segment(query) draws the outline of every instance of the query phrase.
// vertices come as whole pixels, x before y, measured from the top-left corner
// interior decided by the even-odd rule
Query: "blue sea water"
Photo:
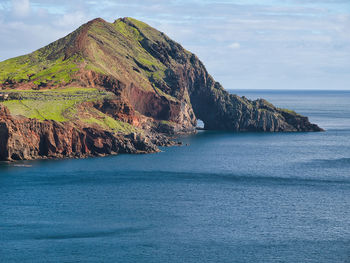
[[[164,148],[162,153],[146,155],[126,155],[78,160],[62,160],[23,162],[14,164],[0,164],[0,262],[236,262],[286,262],[343,263],[350,262],[350,91],[295,91],[241,90],[237,93],[252,99],[263,97],[280,107],[294,109],[328,131],[320,133],[235,133],[201,131],[196,135],[180,138],[188,146]]]

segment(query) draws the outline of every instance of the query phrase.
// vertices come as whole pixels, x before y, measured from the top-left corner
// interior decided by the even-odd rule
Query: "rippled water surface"
[[[280,133],[276,134],[248,133],[202,132],[194,136],[181,138],[190,146],[164,148],[162,153],[147,155],[126,155],[91,159],[24,162],[13,164],[0,164],[0,262],[315,262],[350,263],[350,92],[333,91],[239,91],[237,93],[253,99],[263,97],[280,107],[293,109],[307,116],[328,131],[321,133]]]

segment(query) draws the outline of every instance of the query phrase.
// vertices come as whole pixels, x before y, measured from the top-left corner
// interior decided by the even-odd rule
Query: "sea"
[[[162,153],[142,155],[122,155],[99,158],[34,161],[0,164],[0,262],[127,262],[188,263],[235,262],[350,263],[350,91],[233,90],[232,92],[250,99],[265,98],[279,107],[292,109],[308,117],[327,131],[316,133],[237,133],[213,131],[200,131],[195,135],[177,138],[184,143],[181,147],[162,148]]]

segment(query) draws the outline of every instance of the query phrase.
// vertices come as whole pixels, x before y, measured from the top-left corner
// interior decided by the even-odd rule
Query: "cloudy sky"
[[[350,89],[350,0],[84,0],[0,0],[0,60],[2,60],[31,52],[69,33],[85,22],[96,17],[101,17],[110,22],[120,17],[135,17],[159,29],[200,57],[211,74],[228,89]]]

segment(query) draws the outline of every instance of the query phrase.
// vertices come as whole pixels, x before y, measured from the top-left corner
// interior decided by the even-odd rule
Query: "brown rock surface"
[[[68,157],[73,158],[77,157],[100,156],[119,153],[148,153],[157,152],[158,148],[150,139],[140,136],[129,137],[125,136],[119,136],[100,129],[78,127],[70,123],[61,123],[54,121],[40,121],[23,117],[12,117],[6,107],[0,105],[0,160],[25,160],[47,158],[61,158]]]
[[[110,24],[101,19],[92,20],[67,36],[31,54],[6,61],[0,63],[0,89],[9,92],[9,90],[54,90],[64,88],[94,88],[102,92],[112,93],[113,97],[92,100],[88,99],[76,106],[77,115],[64,122],[47,119],[39,120],[21,116],[16,116],[0,104],[0,160],[15,160],[64,157],[81,157],[120,153],[145,153],[158,151],[156,145],[170,145],[169,136],[181,133],[194,133],[198,119],[204,121],[205,129],[216,130],[274,132],[322,131],[318,126],[309,122],[307,118],[292,111],[280,109],[262,99],[253,101],[229,93],[209,75],[201,61],[194,55],[162,33],[137,20],[129,18],[121,18]],[[101,116],[108,117],[135,127],[138,131],[121,132],[101,126]],[[15,72],[10,70],[16,68]]]

